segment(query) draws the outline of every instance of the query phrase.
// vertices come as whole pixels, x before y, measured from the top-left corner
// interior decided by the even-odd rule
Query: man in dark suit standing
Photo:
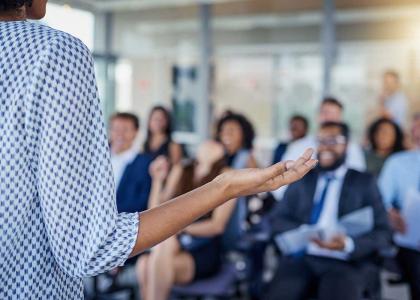
[[[110,122],[109,131],[111,150],[111,161],[113,169],[116,188],[116,196],[118,212],[140,212],[146,210],[148,206],[148,202],[151,186],[151,178],[149,174],[149,166],[151,162],[151,156],[145,154],[141,154],[134,143],[139,130],[139,120],[136,115],[129,113],[116,113],[111,117]]]
[[[340,123],[328,122],[321,125],[318,136],[318,151],[319,167],[310,173],[302,180],[289,186],[282,201],[278,203],[271,216],[270,222],[272,226],[274,237],[287,231],[305,226],[311,226],[324,233],[323,237],[315,238],[309,242],[305,249],[291,255],[280,257],[278,269],[264,299],[301,300],[310,298],[311,293],[316,290],[318,300],[359,300],[372,277],[367,274],[377,274],[377,267],[378,252],[389,245],[391,236],[386,213],[374,177],[368,174],[349,169],[345,165],[349,133],[347,125]],[[339,222],[340,218],[351,213],[370,206],[373,213],[373,227],[354,237],[340,229]]]

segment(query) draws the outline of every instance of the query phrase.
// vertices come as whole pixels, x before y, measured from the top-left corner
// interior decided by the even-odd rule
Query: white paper
[[[275,239],[276,244],[283,254],[287,255],[300,252],[306,248],[310,241],[314,239],[320,239],[320,229],[313,226],[307,225],[303,225],[298,228],[291,230],[276,236]]]
[[[351,237],[358,237],[367,233],[373,230],[374,226],[374,215],[372,207],[369,206],[352,212],[340,218],[339,225],[343,230],[345,234]]]
[[[365,207],[363,208],[352,212],[340,218],[337,226],[326,228],[321,228],[316,225],[303,225],[296,229],[291,230],[278,235],[275,238],[276,244],[283,254],[287,255],[299,252],[306,249],[307,246],[311,243],[313,239],[320,239],[328,242],[333,236],[340,234],[344,234],[351,237],[357,237],[372,231],[374,227],[374,216],[372,207]]]
[[[398,233],[394,235],[394,239],[396,244],[403,247],[408,248],[415,250],[420,251],[420,193],[414,189],[410,189],[407,194],[401,213],[406,223],[407,230],[404,235]]]

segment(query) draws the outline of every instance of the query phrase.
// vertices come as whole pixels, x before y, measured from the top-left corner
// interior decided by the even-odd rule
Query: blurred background
[[[94,56],[99,92],[106,122],[115,112],[130,112],[140,117],[141,125],[136,151],[141,147],[150,123],[146,125],[151,109],[159,104],[172,110],[173,134],[166,147],[173,141],[189,150],[190,157],[199,144],[215,134],[217,121],[231,111],[244,115],[255,128],[255,142],[243,154],[256,157],[250,166],[265,166],[276,161],[275,149],[280,141],[292,142],[308,134],[293,136],[291,117],[299,114],[298,123],[306,118],[309,122],[308,136],[315,136],[321,121],[323,99],[331,95],[344,105],[345,110],[338,103],[339,113],[344,112],[344,120],[351,128],[352,142],[365,151],[362,159],[367,161],[367,169],[377,176],[389,155],[399,151],[420,146],[420,115],[414,119],[411,132],[411,115],[420,110],[420,2],[415,0],[197,0],[49,0],[47,17],[41,21],[52,27],[68,32],[81,39],[90,49]],[[270,281],[274,273],[272,265],[276,264],[276,251],[267,247],[258,248],[260,236],[252,232],[253,220],[251,215],[247,220],[251,225],[246,228],[254,239],[242,259],[234,253],[235,276],[234,283],[240,283],[230,299],[260,299],[261,285],[254,287],[253,274],[258,274],[257,283]],[[380,123],[374,128],[369,141],[367,131],[372,122],[382,116],[385,103],[396,100],[405,110],[400,119],[394,118],[392,108],[385,107],[385,116],[397,122],[407,139],[413,135],[414,144],[402,146],[403,134],[388,131],[393,147],[378,146],[378,141],[388,140],[379,132]],[[381,264],[378,273],[381,283],[374,289],[375,293],[384,296],[368,299],[409,299],[409,287],[404,280],[392,280]],[[384,182],[387,187],[418,175],[399,175],[391,169],[389,182]],[[264,205],[254,199],[247,199],[248,211],[257,211]],[[210,291],[224,282],[223,271],[220,282],[206,282]],[[246,140],[247,131],[239,119],[232,120],[242,126],[242,139]],[[394,194],[382,188],[384,196],[393,200]],[[96,291],[101,284],[95,277],[93,284]],[[337,100],[325,104],[337,109]],[[420,252],[416,249],[416,265],[420,263]],[[276,148],[284,154],[287,143]],[[133,268],[129,277],[137,285]],[[129,120],[133,116],[122,115],[115,117]],[[117,272],[110,275],[112,287]],[[324,120],[334,120],[335,116],[324,116]],[[236,207],[230,219],[236,219]],[[235,150],[231,158],[243,151]],[[282,198],[276,194],[274,201]],[[246,265],[253,265],[249,272]],[[233,160],[228,165],[235,167]],[[386,71],[391,78],[386,79]]]
[[[328,1],[314,0],[301,1],[283,0],[217,0],[211,1],[181,0],[54,0],[49,3],[48,16],[43,20],[47,24],[71,33],[84,41],[94,53],[101,98],[106,117],[114,111],[134,111],[144,120],[152,105],[161,104],[170,106],[176,101],[190,101],[192,114],[179,113],[175,138],[180,143],[195,144],[208,134],[210,121],[226,109],[238,110],[248,116],[254,123],[257,131],[256,149],[271,150],[279,138],[285,138],[289,116],[299,112],[312,120],[316,109],[323,95],[335,95],[346,105],[345,119],[350,121],[354,136],[361,138],[368,119],[369,110],[376,105],[381,89],[382,73],[388,69],[395,69],[400,75],[404,90],[409,99],[412,109],[419,108],[420,36],[420,4],[415,0],[332,0]],[[264,160],[264,154],[259,154],[260,159]]]

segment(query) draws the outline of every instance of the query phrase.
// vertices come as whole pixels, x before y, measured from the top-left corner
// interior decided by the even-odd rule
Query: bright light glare
[[[54,28],[71,34],[76,37],[80,39],[92,50],[94,42],[94,15],[89,12],[73,8],[69,5],[59,5],[48,2],[47,13],[43,21],[43,22],[49,26]]]

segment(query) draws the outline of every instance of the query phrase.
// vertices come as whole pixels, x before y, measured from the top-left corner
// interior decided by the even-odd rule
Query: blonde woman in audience
[[[178,236],[170,238],[153,249],[150,255],[143,255],[138,265],[138,272],[143,298],[152,300],[167,299],[173,284],[186,284],[198,279],[204,278],[215,274],[221,266],[221,237],[235,207],[235,201],[231,201],[217,208],[183,230]],[[156,206],[172,197],[186,193],[209,182],[226,170],[227,166],[222,145],[214,141],[209,141],[202,144],[199,148],[196,160],[186,160],[172,168],[164,185],[165,178],[169,167],[166,159],[160,157],[151,165],[151,174],[153,178],[153,184],[150,202],[151,207]]]

